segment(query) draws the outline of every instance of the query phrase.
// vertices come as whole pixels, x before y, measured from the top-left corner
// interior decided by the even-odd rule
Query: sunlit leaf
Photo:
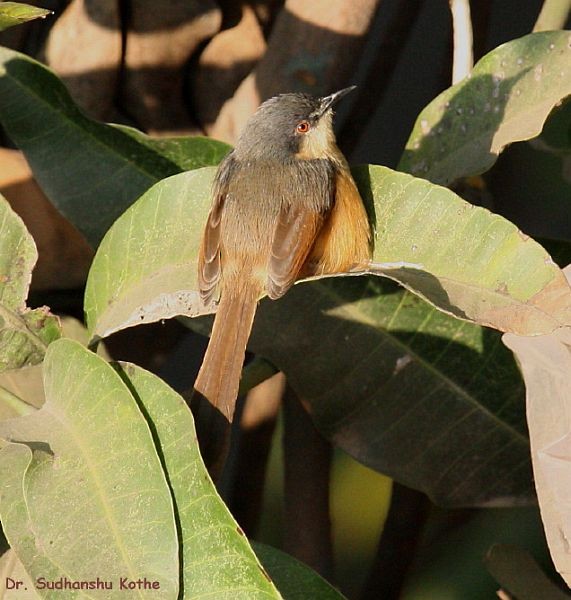
[[[0,371],[18,368],[22,366],[36,364],[42,360],[48,344],[59,337],[60,331],[58,319],[50,314],[47,308],[28,310],[25,305],[31,278],[31,273],[37,259],[37,251],[33,240],[19,216],[13,211],[8,203],[0,195]]]
[[[355,174],[363,196],[376,220],[375,250],[369,272],[393,278],[449,314],[503,330],[526,334],[543,333],[571,321],[571,291],[562,273],[542,247],[503,218],[463,201],[449,190],[383,167],[358,167]],[[210,189],[214,169],[201,169],[163,180],[149,191],[114,224],[99,249],[88,278],[85,305],[87,321],[92,337],[103,338],[122,328],[180,315],[195,316],[204,313],[197,294],[196,263],[202,230],[210,204]]]
[[[182,558],[182,579],[181,586],[185,598],[198,598],[208,594],[214,597],[230,597],[238,599],[275,598],[281,597],[263,570],[243,533],[219,496],[208,474],[200,455],[192,416],[184,400],[159,378],[134,365],[124,364],[123,375],[152,423],[158,450],[162,460],[173,495],[180,535]]]
[[[40,597],[36,591],[30,578],[19,560],[13,550],[9,550],[0,557],[0,582],[0,600],[39,600]]]
[[[437,183],[446,184],[464,176],[482,173],[491,167],[504,147],[511,143],[532,138],[539,134],[549,113],[562,99],[571,94],[571,33],[567,31],[552,31],[531,34],[503,44],[482,58],[475,66],[470,77],[449,88],[432,101],[419,115],[398,168]]]
[[[128,388],[105,361],[73,341],[63,339],[49,345],[44,362],[46,402],[41,409],[26,417],[0,422],[0,436],[9,443],[0,453],[0,514],[7,539],[33,580],[42,577],[51,582],[63,577],[78,581],[91,581],[97,578],[113,582],[113,590],[106,590],[106,598],[123,598],[126,592],[120,589],[120,579],[137,580],[144,577],[161,585],[153,591],[153,598],[176,598],[178,587],[178,545],[171,496],[148,426]]]
[[[52,12],[52,11],[38,7],[16,2],[2,2],[0,5],[0,31],[4,30],[10,27],[17,25],[39,18],[44,18]]]

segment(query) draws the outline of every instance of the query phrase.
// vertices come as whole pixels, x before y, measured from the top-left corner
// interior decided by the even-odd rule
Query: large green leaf
[[[398,168],[443,185],[464,176],[481,173],[490,168],[503,148],[510,143],[535,137],[539,134],[549,113],[562,99],[571,94],[571,33],[567,31],[552,31],[531,34],[499,46],[479,61],[470,76],[442,93],[421,112],[416,122]]]
[[[139,196],[158,180],[186,169],[217,164],[229,148],[226,144],[204,138],[176,138],[155,140],[130,128],[102,124],[87,118],[73,102],[62,82],[47,68],[27,56],[6,48],[0,48],[0,122],[16,144],[23,150],[37,180],[53,203],[85,236],[92,245],[96,246],[114,220]]]
[[[182,548],[181,567],[181,587],[185,598],[197,598],[207,595],[218,598],[248,599],[281,597],[263,570],[247,540],[219,496],[207,472],[199,452],[192,416],[182,398],[157,377],[132,364],[125,364],[123,376],[140,403],[145,414],[152,424],[155,440],[173,495]]]
[[[52,316],[46,308],[28,310],[25,305],[31,278],[31,273],[37,259],[37,251],[33,240],[19,216],[13,211],[5,199],[0,196],[0,371],[38,363],[42,360],[48,344],[60,335],[59,325],[56,317]]]
[[[53,11],[21,3],[11,2],[2,2],[0,5],[0,31],[4,30],[10,27],[17,25],[39,18],[44,18]]]
[[[501,345],[498,334],[448,316],[382,278],[365,276],[323,279],[295,286],[281,301],[262,301],[249,347],[285,371],[299,395],[306,399],[321,430],[360,461],[409,485],[426,491],[441,504],[459,505],[528,500],[533,494],[520,377],[510,353]],[[93,337],[102,337],[122,327],[176,315],[201,313],[196,292],[196,254],[208,203],[212,168],[168,178],[153,188],[118,220],[101,245],[90,274],[86,294],[86,313]],[[508,247],[532,248],[526,263],[536,269],[527,273],[518,259],[511,263],[517,281],[548,272],[561,275],[538,244],[522,237],[512,225],[484,210],[469,207],[449,191],[380,167],[356,170],[363,194],[369,199],[367,179],[370,173],[377,217],[393,224],[379,227],[375,257],[397,259],[400,247],[409,259],[421,252],[424,267],[431,265],[430,244],[446,243],[436,235],[424,235],[413,249],[407,227],[418,227],[417,222],[392,216],[390,211],[410,215],[410,208],[435,192],[433,203],[438,213],[440,198],[450,199],[454,219],[468,212],[513,236]],[[467,262],[462,269],[462,256],[471,256],[461,245],[470,245],[469,225],[454,238],[461,247],[457,256],[435,253],[437,267],[452,272],[457,279],[467,275],[484,278]],[[432,227],[428,207],[419,222]],[[208,332],[208,324],[195,319],[192,326]],[[503,261],[488,259],[498,274]],[[409,275],[410,269],[397,269],[396,277]]]
[[[363,277],[323,280],[314,286],[296,285],[280,302],[261,301],[249,347],[275,364],[308,407],[318,428],[324,435],[362,463],[428,495],[439,505],[456,506],[520,503],[534,498],[523,398],[523,385],[513,358],[501,343],[499,333],[444,315],[415,296],[383,278]]]
[[[120,590],[120,578],[158,580],[161,588],[150,593],[137,592],[137,597],[174,598],[178,589],[178,543],[171,497],[149,428],[128,388],[106,362],[74,341],[62,339],[49,346],[44,363],[46,403],[40,410],[28,416],[0,423],[0,436],[9,443],[0,453],[0,513],[5,534],[32,579],[42,577],[51,582],[63,577],[77,581],[91,581],[97,578],[113,582],[113,589],[106,592],[106,598],[124,598],[125,591]],[[44,591],[43,597],[53,597]]]
[[[369,272],[393,278],[450,314],[503,330],[526,334],[543,333],[571,320],[571,291],[562,273],[540,245],[517,230],[513,224],[485,209],[466,203],[449,190],[383,167],[370,166],[357,169],[355,175],[363,197],[376,219],[375,251]],[[102,338],[126,327],[180,315],[195,316],[206,312],[199,302],[196,280],[196,263],[201,234],[209,207],[211,182],[214,171],[211,167],[175,176],[162,181],[150,190],[129,210],[117,220],[100,246],[88,278],[85,305],[88,327],[93,337]]]

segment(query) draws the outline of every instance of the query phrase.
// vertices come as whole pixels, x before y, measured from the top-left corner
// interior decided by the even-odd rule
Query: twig
[[[453,33],[454,53],[452,75],[452,85],[460,81],[470,74],[473,66],[473,48],[472,27],[470,13],[470,6],[468,0],[449,0],[449,4],[451,12],[453,25]]]
[[[284,495],[286,528],[284,538],[284,549],[295,557],[304,562],[326,578],[331,579],[333,571],[333,552],[331,538],[331,525],[329,511],[329,495],[331,452],[331,446],[316,430],[310,418],[291,388],[287,385],[284,400],[284,445],[285,475]]]
[[[564,29],[567,20],[571,11],[571,0],[545,0],[537,20],[532,31],[534,32],[546,31]]]
[[[361,595],[361,600],[375,600],[379,598],[386,600],[397,600],[401,597],[401,593],[407,573],[414,558],[416,549],[425,523],[429,513],[430,503],[426,496],[420,492],[416,491],[394,482],[390,507],[379,543],[376,556]]]
[[[240,421],[241,431],[233,472],[234,484],[231,499],[231,511],[248,537],[255,537],[261,510],[267,462],[270,450],[278,412],[280,408],[285,385],[285,375],[278,373],[253,389],[248,393]]]

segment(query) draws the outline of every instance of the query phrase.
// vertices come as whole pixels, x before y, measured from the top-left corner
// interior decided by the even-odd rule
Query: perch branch
[[[571,9],[571,0],[545,0],[537,20],[532,31],[534,32],[546,31],[564,29],[567,20]]]

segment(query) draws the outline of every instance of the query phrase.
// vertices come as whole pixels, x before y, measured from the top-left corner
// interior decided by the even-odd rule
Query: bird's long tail
[[[222,293],[208,346],[194,386],[193,407],[197,418],[197,430],[205,462],[214,471],[220,470],[228,449],[230,426],[233,418],[247,343],[253,324],[259,293],[251,286],[241,290],[241,294],[233,294],[231,290]]]

